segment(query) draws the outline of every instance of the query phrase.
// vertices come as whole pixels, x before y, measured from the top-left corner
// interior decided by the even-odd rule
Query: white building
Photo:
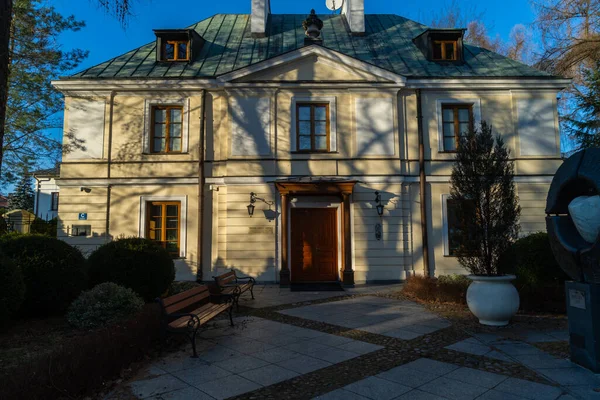
[[[40,218],[47,221],[58,217],[59,188],[57,182],[60,172],[59,168],[55,166],[55,168],[37,171],[33,173],[36,185],[35,190],[34,213],[36,217]]]

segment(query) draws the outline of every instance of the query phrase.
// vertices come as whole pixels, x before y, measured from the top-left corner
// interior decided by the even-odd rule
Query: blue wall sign
[[[87,213],[79,213],[79,220],[87,220]]]

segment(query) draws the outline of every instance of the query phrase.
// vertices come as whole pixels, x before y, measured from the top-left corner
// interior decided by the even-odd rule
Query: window
[[[472,105],[460,104],[447,104],[442,106],[443,141],[443,151],[448,152],[452,152],[456,151],[459,141],[459,137],[469,130],[473,125],[473,118]]]
[[[156,153],[170,153],[182,151],[182,136],[183,114],[183,106],[155,106],[152,110],[152,131],[151,152]]]
[[[91,230],[91,225],[72,225],[72,231],[71,236],[73,236],[88,237],[92,235]]]
[[[330,151],[330,143],[329,139],[330,133],[330,116],[328,103],[296,103],[296,113],[297,151],[302,152],[326,152]]]
[[[180,241],[180,202],[149,202],[146,207],[147,211],[147,228],[146,237],[158,243],[167,250],[174,258],[179,257]]]
[[[53,211],[59,210],[58,209],[59,193],[57,192],[51,192],[51,206],[50,210]]]
[[[189,61],[189,41],[185,40],[168,40],[163,42],[162,55],[162,60],[167,61]]]
[[[457,52],[457,42],[452,40],[450,41],[438,41],[433,41],[433,60],[440,61],[455,61],[458,59]]]
[[[450,256],[457,256],[458,253],[461,247],[464,233],[471,231],[470,227],[470,221],[475,221],[475,209],[472,202],[467,200],[467,207],[459,207],[459,201],[448,197],[447,195],[444,195],[445,205],[444,203],[445,235],[445,255]],[[462,208],[464,215],[461,215],[460,209]]]

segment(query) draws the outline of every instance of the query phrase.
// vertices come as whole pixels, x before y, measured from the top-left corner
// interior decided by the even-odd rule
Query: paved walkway
[[[384,400],[388,399],[545,400],[600,399],[600,377],[564,359],[557,358],[536,347],[537,343],[552,344],[563,342],[569,338],[566,331],[526,332],[522,340],[508,339],[500,333],[470,334],[414,302],[382,296],[397,291],[399,287],[367,286],[349,292],[290,292],[275,286],[263,286],[256,291],[257,300],[244,299],[241,304],[253,307],[247,316],[236,317],[236,327],[230,328],[227,320],[217,321],[198,338],[199,359],[189,358],[189,346],[156,362],[134,380],[125,384],[108,398],[113,399],[130,398],[162,400],[213,399],[361,399]]]

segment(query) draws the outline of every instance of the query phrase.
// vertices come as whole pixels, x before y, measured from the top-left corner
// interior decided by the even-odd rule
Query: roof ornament
[[[307,18],[302,24],[305,30],[306,37],[305,40],[305,44],[310,44],[318,42],[322,42],[321,35],[321,31],[323,27],[323,21],[318,18],[316,14],[314,9],[312,9],[310,14]]]

